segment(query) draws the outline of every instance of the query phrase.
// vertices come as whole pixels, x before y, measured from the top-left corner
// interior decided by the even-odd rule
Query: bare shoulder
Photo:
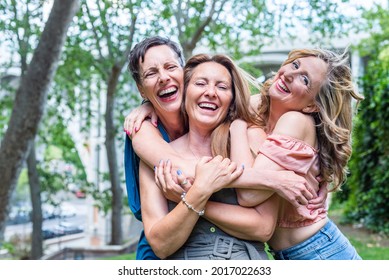
[[[295,111],[291,111],[282,115],[278,121],[274,130],[273,133],[280,134],[292,137],[297,139],[302,140],[314,146],[316,132],[315,129],[315,123],[313,117],[310,115]]]

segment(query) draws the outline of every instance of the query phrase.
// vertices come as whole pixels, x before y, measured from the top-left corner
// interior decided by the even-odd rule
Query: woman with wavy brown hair
[[[247,123],[237,119],[231,126],[231,160],[259,169],[290,170],[304,177],[315,190],[319,189],[316,178],[319,174],[323,181],[330,185],[329,191],[335,191],[345,182],[347,170],[347,164],[351,154],[352,108],[353,99],[359,102],[364,98],[355,90],[347,55],[320,49],[298,49],[290,52],[288,57],[276,74],[265,83],[261,91],[262,101],[258,111],[259,127],[248,127]],[[297,208],[281,198],[277,224],[274,234],[268,242],[276,259],[337,259],[361,259],[355,249],[332,221],[328,218],[326,209],[310,210],[304,204]],[[251,190],[238,190],[239,204],[246,206],[253,206],[261,203],[274,193]],[[258,153],[254,160],[250,148]],[[250,142],[250,135],[259,135],[256,139],[252,137]]]

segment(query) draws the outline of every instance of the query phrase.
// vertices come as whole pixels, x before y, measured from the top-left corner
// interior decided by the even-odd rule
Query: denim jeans
[[[341,232],[335,224],[330,219],[317,233],[308,239],[296,245],[286,249],[277,251],[271,249],[271,252],[276,260],[361,260],[361,258],[349,241]]]

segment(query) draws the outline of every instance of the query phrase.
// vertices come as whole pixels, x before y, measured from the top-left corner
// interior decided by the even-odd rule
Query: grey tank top
[[[215,225],[204,218],[200,217],[188,239],[179,250],[166,259],[187,259],[191,260],[214,259],[232,259],[239,260],[262,259],[268,259],[267,255],[264,249],[264,244],[261,242],[250,241],[236,238],[226,233]],[[230,204],[234,205],[238,205],[236,194],[234,189],[222,189],[211,196],[210,200],[212,201]],[[178,204],[170,201],[168,202],[169,212]]]

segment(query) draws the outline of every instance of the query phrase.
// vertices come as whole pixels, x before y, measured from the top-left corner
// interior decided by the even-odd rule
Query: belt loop
[[[221,257],[226,259],[230,259],[232,254],[232,249],[234,242],[233,238],[221,236],[217,236],[215,242],[213,251],[213,255],[216,256]],[[224,243],[230,242],[228,244],[228,249],[226,253],[219,253],[218,251],[219,243],[220,241],[220,247]]]

